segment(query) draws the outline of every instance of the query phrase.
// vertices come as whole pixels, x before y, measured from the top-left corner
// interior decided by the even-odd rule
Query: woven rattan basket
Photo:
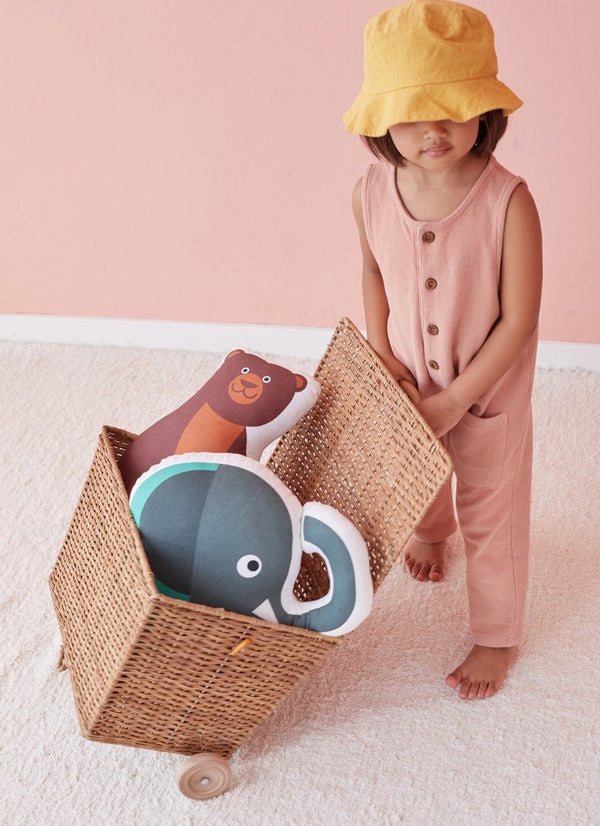
[[[130,509],[116,461],[133,438],[131,433],[105,426],[67,534],[50,577],[50,586],[63,640],[64,662],[69,671],[82,733],[90,739],[189,754],[210,751],[228,758],[339,639],[170,598],[157,592]],[[317,404],[277,445],[268,464],[302,501],[315,500],[331,504],[350,518],[368,541],[374,585],[378,586],[452,470],[447,455],[351,322],[342,320],[315,374],[323,387]],[[299,597],[313,598],[322,591],[326,575],[315,557],[305,555],[296,590]]]

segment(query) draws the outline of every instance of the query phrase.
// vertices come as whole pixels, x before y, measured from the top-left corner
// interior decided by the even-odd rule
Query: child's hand
[[[463,416],[465,412],[446,391],[441,391],[425,399],[421,397],[417,389],[401,381],[401,385],[413,403],[434,432],[435,436],[439,438],[444,435],[456,425]]]
[[[396,381],[402,385],[405,383],[410,384],[416,391],[416,380],[412,374],[403,363],[390,354],[385,356],[380,356],[386,367]]]
[[[401,388],[403,389],[410,399],[414,406],[418,408],[422,402],[422,398],[420,393],[416,385],[411,381],[404,379],[400,379],[399,382]]]

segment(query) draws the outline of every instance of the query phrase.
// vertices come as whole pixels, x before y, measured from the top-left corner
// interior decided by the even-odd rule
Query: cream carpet
[[[391,825],[434,826],[586,825],[600,823],[600,529],[600,374],[571,371],[538,371],[535,388],[536,446],[530,600],[526,641],[503,691],[489,701],[462,702],[442,681],[469,647],[461,548],[456,540],[445,582],[435,585],[415,584],[398,565],[378,593],[371,616],[295,690],[232,759],[233,785],[226,795],[201,803],[180,796],[172,777],[180,756],[89,742],[79,735],[68,675],[54,670],[61,640],[46,583],[89,465],[101,424],[108,423],[138,431],[188,397],[215,369],[221,357],[194,353],[1,342],[0,346],[1,406],[0,430],[1,562],[1,824],[72,826],[161,826],[199,824],[234,826]],[[285,365],[312,371],[312,361],[286,359]]]

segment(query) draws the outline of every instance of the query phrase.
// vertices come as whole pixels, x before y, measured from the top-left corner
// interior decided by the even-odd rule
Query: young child
[[[466,550],[468,600],[474,648],[445,681],[465,699],[491,697],[500,687],[521,641],[527,582],[532,444],[531,404],[542,274],[540,225],[535,204],[523,180],[503,168],[491,154],[506,128],[507,117],[522,103],[498,78],[493,32],[484,13],[450,0],[410,0],[371,19],[365,31],[365,78],[362,91],[343,119],[348,130],[360,135],[380,161],[370,166],[354,189],[353,206],[363,253],[363,291],[368,340],[449,451],[456,475],[456,511]],[[449,482],[431,507],[405,552],[406,567],[417,581],[438,581],[443,578],[445,542],[457,528]]]

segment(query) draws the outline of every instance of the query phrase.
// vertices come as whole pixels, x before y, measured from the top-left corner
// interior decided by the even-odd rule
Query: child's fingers
[[[400,386],[406,393],[413,404],[418,405],[421,401],[421,396],[416,386],[411,382],[407,380],[401,379],[399,382]]]

